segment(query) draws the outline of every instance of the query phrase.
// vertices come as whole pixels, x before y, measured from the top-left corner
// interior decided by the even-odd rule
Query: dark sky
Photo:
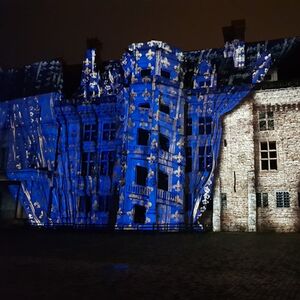
[[[40,60],[59,57],[64,58],[67,63],[80,63],[83,56],[87,37],[98,37],[103,44],[102,59],[112,59],[119,58],[126,47],[132,42],[146,41],[152,39],[156,39],[165,41],[184,50],[192,50],[213,47],[221,47],[223,43],[221,27],[230,25],[230,20],[246,18],[246,41],[264,40],[296,35],[300,36],[300,0],[208,0],[204,1],[200,0],[84,0],[80,1],[72,0],[0,0],[0,66],[17,66]]]

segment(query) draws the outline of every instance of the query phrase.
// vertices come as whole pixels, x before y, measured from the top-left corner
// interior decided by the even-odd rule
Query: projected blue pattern
[[[121,61],[109,61],[101,74],[97,70],[94,49],[88,49],[83,64],[80,88],[74,97],[66,99],[62,92],[62,67],[57,61],[34,64],[18,71],[12,70],[0,72],[0,138],[2,145],[7,145],[8,151],[6,174],[9,179],[21,183],[10,187],[11,192],[15,199],[21,202],[30,222],[35,225],[68,224],[106,224],[120,228],[161,224],[179,225],[185,222],[201,226],[201,217],[212,198],[214,179],[222,134],[221,118],[235,108],[264,77],[273,63],[291,48],[295,40],[291,39],[252,44],[248,44],[235,40],[223,48],[189,52],[184,52],[159,41],[131,44]]]

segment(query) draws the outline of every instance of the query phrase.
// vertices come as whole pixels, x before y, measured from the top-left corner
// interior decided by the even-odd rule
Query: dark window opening
[[[146,167],[138,166],[136,166],[136,183],[137,185],[146,186],[147,182],[148,170]]]
[[[221,193],[221,207],[223,208],[227,208],[227,194],[225,193]]]
[[[168,152],[169,150],[169,140],[165,135],[161,134],[159,134],[159,144],[161,149]]]
[[[135,204],[134,207],[134,223],[139,224],[145,224],[146,218],[146,208],[143,206]]]
[[[168,191],[168,174],[165,173],[159,170],[158,173],[158,189],[162,189],[163,190]]]
[[[0,150],[0,173],[3,173],[5,171],[7,163],[7,152],[8,154],[7,148],[1,147]]]
[[[168,114],[170,113],[170,109],[169,106],[163,103],[160,103],[159,105],[159,109],[160,111],[165,113]]]
[[[186,163],[185,172],[188,173],[192,171],[192,148],[190,147],[186,147]]]
[[[224,139],[224,147],[227,147],[227,141],[228,140]]]
[[[102,140],[107,141],[111,141],[115,139],[116,135],[116,125],[113,123],[104,123],[103,125],[103,129]]]
[[[187,124],[186,133],[188,135],[192,135],[192,118],[188,118],[187,120]]]
[[[83,212],[88,213],[91,211],[91,197],[89,196],[80,196],[79,201],[79,206],[78,208],[79,212]]]
[[[96,142],[97,140],[97,125],[95,124],[84,124],[83,129],[83,141],[92,141]]]
[[[148,103],[141,103],[143,104],[139,104],[139,108],[148,109],[150,108],[150,104]]]
[[[139,128],[138,131],[138,145],[142,145],[146,146],[148,145],[150,133],[149,130],[144,130],[146,129]]]
[[[146,77],[151,75],[151,69],[145,69],[141,70],[141,77]]]
[[[298,192],[298,205],[300,208],[300,192]]]
[[[286,207],[290,207],[290,197],[289,192],[276,192],[276,204],[278,208]]]
[[[110,196],[107,195],[103,195],[99,197],[98,207],[98,211],[103,212],[108,212],[109,210],[109,204]]]
[[[170,79],[170,72],[163,70],[161,70],[161,76],[165,78]]]
[[[256,206],[259,207],[268,207],[268,193],[257,193],[256,196]]]
[[[103,151],[101,152],[100,161],[100,175],[105,176],[112,176],[114,164],[115,162],[115,152],[113,151]]]
[[[84,176],[92,176],[96,175],[96,153],[94,152],[85,152],[83,153],[82,154],[81,171],[81,175]]]

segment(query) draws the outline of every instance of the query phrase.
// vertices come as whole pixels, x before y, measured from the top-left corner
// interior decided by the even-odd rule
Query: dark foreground
[[[0,229],[0,299],[144,299],[291,299],[300,299],[300,234],[204,233],[185,233],[178,234],[164,233],[115,233],[50,231],[46,232],[26,229]]]

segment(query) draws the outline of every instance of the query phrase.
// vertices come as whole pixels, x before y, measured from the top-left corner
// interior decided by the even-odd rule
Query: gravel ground
[[[137,233],[128,232],[114,233],[58,231],[42,231],[26,229],[0,229],[0,299],[139,299],[286,299],[300,299],[300,234],[252,233]]]

